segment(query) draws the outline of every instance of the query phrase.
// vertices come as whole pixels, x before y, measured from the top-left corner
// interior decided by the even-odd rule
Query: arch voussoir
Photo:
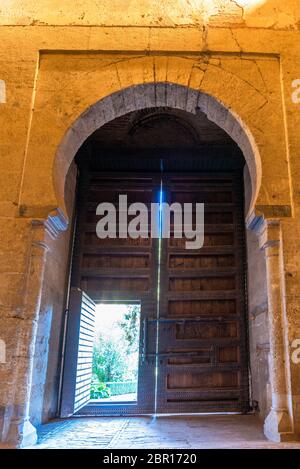
[[[240,147],[248,164],[251,183],[252,195],[247,208],[249,214],[253,209],[260,185],[261,175],[261,165],[259,155],[254,141],[246,127],[234,113],[223,105],[220,101],[206,93],[180,84],[164,82],[152,82],[132,86],[115,92],[98,101],[81,114],[66,133],[57,151],[54,168],[54,176],[55,188],[60,207],[64,212],[64,182],[69,167],[77,151],[87,138],[95,131],[107,123],[130,112],[148,108],[165,107],[180,109],[196,115],[200,111],[205,113],[209,119],[227,132]]]

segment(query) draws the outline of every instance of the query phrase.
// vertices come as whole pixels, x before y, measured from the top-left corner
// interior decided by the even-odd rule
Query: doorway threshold
[[[90,411],[84,412],[82,410],[68,418],[79,418],[94,417],[98,418],[107,417],[150,417],[154,419],[159,418],[180,418],[206,416],[210,417],[211,416],[223,416],[246,415],[251,415],[255,413],[251,411],[245,413],[240,411],[232,412],[207,412],[185,413],[145,413],[135,412],[119,413],[115,412],[114,414],[109,414],[91,413]]]

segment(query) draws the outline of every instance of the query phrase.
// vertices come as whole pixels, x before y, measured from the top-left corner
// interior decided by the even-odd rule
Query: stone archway
[[[76,153],[81,146],[91,134],[106,124],[133,111],[163,107],[181,110],[196,116],[198,112],[202,112],[213,122],[226,131],[242,150],[247,164],[244,176],[246,191],[246,210],[247,220],[253,214],[255,202],[260,188],[261,178],[261,165],[259,153],[255,143],[251,144],[254,140],[249,130],[244,130],[242,123],[227,109],[215,99],[204,93],[194,91],[184,86],[168,83],[158,83],[154,84],[139,85],[122,90],[104,98],[88,108],[74,123],[67,131],[57,151],[54,169],[54,181],[57,199],[62,201],[60,205],[66,213],[64,205],[66,176]]]
[[[254,200],[257,213],[269,216],[291,216],[291,197],[289,177],[289,161],[286,157],[286,139],[282,108],[283,104],[279,76],[279,65],[276,57],[243,58],[217,54],[180,56],[150,54],[146,56],[101,54],[101,53],[79,55],[75,53],[62,58],[60,54],[45,54],[41,58],[31,122],[19,200],[19,216],[27,218],[46,218],[51,211],[50,221],[58,231],[65,226],[64,180],[68,168],[73,157],[85,138],[94,130],[123,113],[152,106],[168,106],[196,113],[198,108],[227,132],[240,147],[244,154],[248,165],[248,185],[252,190],[247,192],[249,218],[253,216]],[[271,71],[275,78],[271,94],[267,82]],[[80,58],[85,66],[77,72],[73,73]],[[275,172],[272,163],[275,158],[277,163]],[[269,131],[264,132],[264,122]]]
[[[132,111],[163,106],[183,110],[196,115],[198,110],[204,112],[210,120],[226,131],[242,150],[247,165],[244,172],[246,224],[255,230],[259,236],[261,248],[266,250],[268,282],[268,299],[269,307],[279,318],[283,313],[280,304],[283,292],[278,284],[278,291],[274,292],[272,284],[277,283],[282,273],[282,245],[280,225],[272,220],[266,222],[263,216],[255,216],[255,205],[260,190],[262,177],[262,166],[258,148],[250,131],[247,127],[235,113],[224,106],[221,102],[209,95],[182,85],[171,83],[149,83],[141,85],[136,85],[116,92],[90,106],[72,125],[65,134],[57,151],[53,171],[53,178],[56,195],[63,213],[66,213],[64,202],[66,176],[75,154],[82,144],[95,130],[114,119]],[[271,366],[272,407],[265,423],[265,434],[271,439],[279,441],[290,438],[292,431],[290,416],[287,400],[287,385],[280,363],[284,361],[285,349],[282,331],[278,330],[277,318],[271,314],[270,318]],[[276,245],[276,254],[270,254],[274,249]],[[276,240],[272,239],[276,231]]]
[[[261,161],[258,149],[254,139],[249,129],[233,111],[228,109],[216,99],[209,95],[178,84],[170,83],[149,83],[151,84],[138,85],[118,91],[90,106],[72,125],[65,134],[58,148],[54,162],[53,177],[56,195],[62,210],[66,213],[64,201],[65,187],[65,179],[69,168],[77,151],[84,142],[93,132],[112,120],[129,112],[149,108],[164,106],[189,112],[196,115],[198,110],[204,112],[210,120],[226,131],[231,138],[235,141],[242,151],[247,164],[245,175],[245,192],[246,196],[245,205],[246,220],[250,220],[253,215],[255,203],[260,189],[262,176]]]
[[[45,234],[40,233],[45,229],[54,237],[67,226],[67,216],[65,202],[65,179],[71,163],[77,151],[85,140],[92,132],[113,119],[134,110],[162,106],[180,109],[196,114],[198,109],[206,114],[209,119],[225,130],[240,147],[245,157],[248,169],[245,173],[246,201],[247,222],[257,226],[257,221],[263,218],[255,218],[255,206],[261,187],[262,175],[262,165],[256,140],[247,126],[228,105],[222,104],[222,99],[213,98],[206,90],[200,91],[179,83],[160,82],[139,84],[123,88],[108,95],[90,106],[75,120],[64,134],[57,149],[55,159],[47,161],[46,166],[50,165],[53,171],[52,176],[53,191],[56,197],[48,190],[50,183],[48,179],[46,190],[48,203],[41,202],[41,208],[31,210],[31,205],[27,203],[30,184],[38,177],[37,168],[30,173],[30,162],[34,154],[35,143],[29,147],[28,167],[24,169],[23,189],[20,198],[22,215],[31,218],[38,217],[39,233],[34,236],[33,244],[43,248],[48,243],[40,240],[45,238]],[[290,433],[290,422],[283,417],[290,415],[285,402],[286,397],[278,398],[278,396],[286,396],[286,382],[282,372],[278,380],[274,374],[274,386],[273,412],[269,420],[272,431],[267,432],[270,437],[281,438],[281,434]],[[283,293],[279,285],[276,292],[271,292],[271,305],[278,317],[283,313],[280,303]],[[274,341],[273,355],[276,362],[276,357],[284,355],[284,344],[282,339]],[[18,429],[28,427],[28,405],[24,405],[24,415],[18,417]],[[261,230],[261,236],[270,235],[270,240],[264,241],[263,246],[270,247],[273,242],[274,230]],[[277,278],[280,271],[280,266],[273,263],[269,272],[269,280],[271,289],[273,274]],[[281,249],[281,233],[279,228],[276,232],[276,245]],[[30,306],[35,309],[38,318],[39,302],[31,300]],[[26,372],[25,380],[30,381],[32,370],[32,364]],[[30,394],[30,389],[27,389],[22,398],[27,404]],[[45,261],[40,267],[40,279],[45,266]],[[278,339],[283,334],[278,330],[274,338]],[[35,330],[31,338],[31,344],[35,343]],[[280,370],[278,359],[276,371]],[[258,227],[266,227],[261,222]],[[40,299],[40,291],[35,294]],[[279,427],[284,420],[284,428]],[[33,125],[33,137],[36,130]],[[276,349],[280,349],[279,355]]]

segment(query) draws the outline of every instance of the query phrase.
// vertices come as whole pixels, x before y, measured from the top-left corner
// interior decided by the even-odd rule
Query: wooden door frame
[[[145,337],[147,333],[145,327],[147,319],[151,310],[151,299],[144,296],[137,300],[136,296],[127,294],[118,295],[118,301],[115,295],[113,301],[110,295],[104,294],[96,300],[96,304],[103,303],[114,304],[112,303],[126,304],[139,304],[141,308],[140,321],[139,352],[138,377],[138,382],[137,401],[129,402],[125,401],[117,402],[110,402],[104,403],[90,402],[73,415],[96,415],[107,416],[136,415],[153,414],[155,397],[154,393],[155,387],[155,377],[154,368],[155,364],[153,360],[149,360],[144,355],[144,347],[148,345],[152,342],[146,337],[148,344],[145,344]]]

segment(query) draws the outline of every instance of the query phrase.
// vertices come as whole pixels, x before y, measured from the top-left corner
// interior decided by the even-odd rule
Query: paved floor
[[[33,447],[37,449],[48,448],[98,448],[131,449],[142,448],[146,449],[201,448],[283,448],[300,448],[300,443],[284,443],[278,444],[267,441],[262,433],[260,421],[253,415],[203,415],[199,416],[193,416],[123,417],[102,417],[78,418],[56,421],[43,425],[39,429],[39,443]]]

